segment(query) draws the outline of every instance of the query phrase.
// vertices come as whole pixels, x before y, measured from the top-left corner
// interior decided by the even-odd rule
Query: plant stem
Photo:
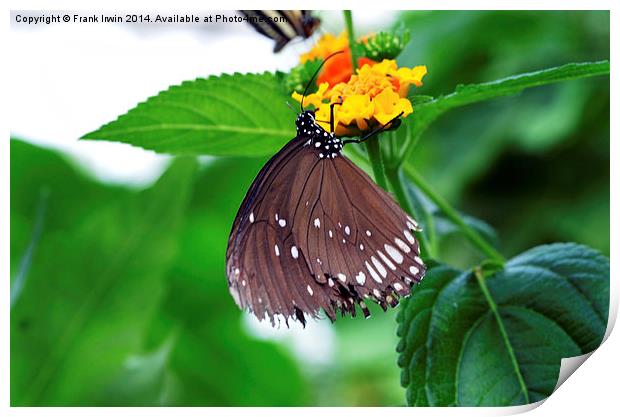
[[[425,195],[435,203],[438,207],[461,231],[474,246],[491,259],[503,265],[505,261],[504,257],[479,234],[466,223],[458,212],[453,208],[441,196],[434,192],[432,188],[420,175],[416,170],[408,165],[405,165],[405,171],[407,175]]]
[[[391,187],[401,208],[414,217],[420,220],[420,217],[415,213],[412,205],[403,185],[401,174],[399,169],[386,169],[386,174]],[[423,257],[436,258],[437,252],[428,240],[424,233],[420,233],[420,250]]]
[[[371,164],[374,176],[375,182],[384,189],[388,191],[387,184],[381,151],[379,140],[379,134],[374,137],[368,138],[365,143],[368,156],[369,160]]]
[[[352,18],[352,14],[350,10],[344,10],[343,13],[349,41],[349,48],[351,52],[352,65],[353,73],[357,67],[358,58],[357,55],[357,51],[355,47],[355,36]]]
[[[368,138],[365,143],[369,159],[370,160],[374,176],[375,182],[384,189],[387,190],[387,182],[385,176],[380,146],[378,136]],[[352,14],[350,10],[344,10],[343,13],[344,18],[349,40],[349,48],[351,53],[352,67],[354,73],[357,67],[357,51],[355,47],[355,34],[352,17]]]

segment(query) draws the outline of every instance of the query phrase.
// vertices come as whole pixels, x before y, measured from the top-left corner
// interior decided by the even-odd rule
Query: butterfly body
[[[284,146],[260,171],[242,202],[230,235],[227,253],[227,273],[230,292],[239,306],[248,309],[261,319],[267,317],[274,323],[275,317],[294,318],[305,324],[305,314],[316,318],[321,308],[332,321],[339,309],[342,314],[356,315],[357,305],[365,316],[369,315],[365,301],[370,298],[384,308],[396,305],[399,297],[409,295],[411,286],[423,277],[426,268],[419,256],[419,245],[413,233],[418,229],[417,223],[402,210],[385,191],[380,188],[360,169],[342,154],[343,142],[316,123],[312,112],[303,110],[296,120],[297,136]]]

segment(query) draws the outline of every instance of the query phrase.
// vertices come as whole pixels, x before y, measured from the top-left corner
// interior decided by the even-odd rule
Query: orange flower
[[[329,85],[335,85],[342,82],[347,82],[353,74],[352,60],[350,48],[346,48],[343,53],[334,56],[325,62],[323,69],[317,80],[317,84],[321,84],[325,82],[329,83]],[[366,64],[371,64],[375,62],[364,57],[358,59],[358,68]]]
[[[319,59],[324,60],[331,55],[340,51],[345,52],[334,56],[325,62],[322,70],[317,79],[317,84],[319,85],[325,82],[332,86],[342,82],[347,82],[353,73],[352,60],[347,33],[343,32],[337,37],[331,34],[327,34],[323,35],[311,50],[307,53],[301,55],[300,60],[302,64],[309,60]],[[361,67],[366,64],[373,64],[373,61],[365,57],[358,58],[357,66]]]

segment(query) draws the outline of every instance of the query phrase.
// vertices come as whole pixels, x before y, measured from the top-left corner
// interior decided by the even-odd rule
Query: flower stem
[[[384,189],[387,190],[387,186],[380,145],[377,136],[369,138],[365,141],[366,148],[373,172],[376,183]],[[350,10],[344,10],[343,13],[349,41],[349,48],[351,53],[352,67],[354,73],[356,69],[358,60],[357,53],[355,46],[355,34],[352,17],[352,14]]]
[[[379,135],[372,137],[367,139],[365,143],[368,156],[369,160],[371,164],[374,176],[375,182],[384,189],[388,191],[383,161],[379,139]]]
[[[440,210],[457,226],[470,242],[489,258],[503,265],[505,261],[504,257],[479,234],[474,229],[467,225],[459,213],[453,208],[441,196],[434,192],[432,188],[420,175],[416,170],[408,165],[405,165],[405,171],[407,175],[418,188],[437,205]]]
[[[349,48],[351,52],[352,65],[353,73],[357,67],[358,58],[357,55],[357,50],[355,47],[355,36],[352,18],[352,14],[350,10],[344,10],[343,13],[349,41]]]

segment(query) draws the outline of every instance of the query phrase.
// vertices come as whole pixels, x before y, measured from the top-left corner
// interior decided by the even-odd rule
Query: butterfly
[[[426,268],[420,256],[419,242],[413,233],[421,230],[417,222],[399,207],[389,194],[373,182],[371,178],[341,152],[350,143],[360,143],[371,136],[396,125],[401,115],[362,138],[341,140],[334,133],[333,103],[331,108],[330,133],[319,125],[312,110],[304,110],[302,98],[301,110],[295,121],[297,134],[265,164],[249,188],[233,222],[226,254],[226,268],[229,290],[240,309],[247,309],[260,319],[268,318],[274,326],[276,317],[297,320],[305,326],[307,316],[318,318],[321,308],[333,323],[337,313],[355,315],[357,305],[366,318],[370,316],[366,302],[371,299],[385,309],[396,306],[399,298],[410,295],[411,287],[423,278]]]
[[[278,52],[284,48],[290,41],[299,36],[305,39],[309,38],[320,25],[320,19],[312,16],[309,11],[301,10],[291,10],[287,11],[283,10],[240,10],[239,12],[247,18],[247,22],[254,27],[255,30],[267,37],[273,39],[276,43],[274,47],[274,52]]]

